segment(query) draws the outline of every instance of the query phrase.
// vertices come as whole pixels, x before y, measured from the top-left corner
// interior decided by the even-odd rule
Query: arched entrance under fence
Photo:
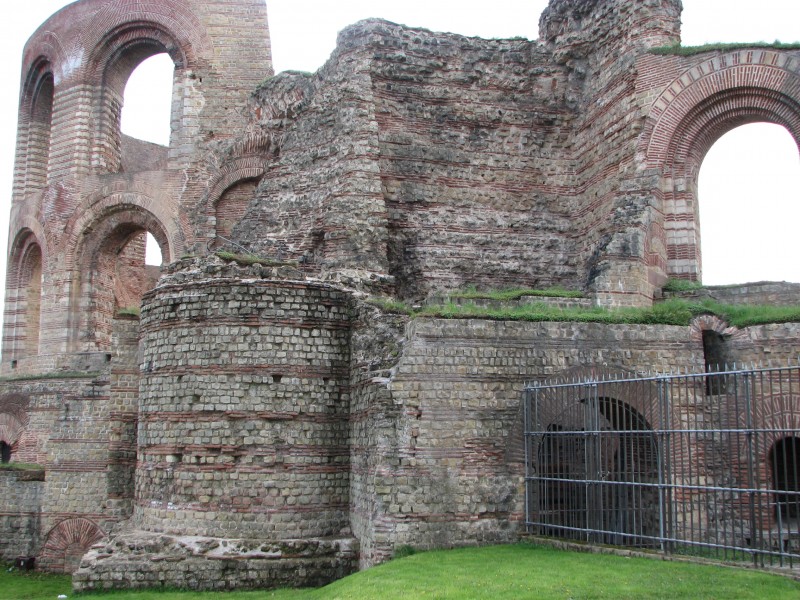
[[[565,407],[559,416],[548,424],[538,449],[539,485],[539,519],[546,524],[541,533],[569,539],[585,539],[618,545],[652,546],[659,530],[658,471],[658,448],[652,428],[638,411],[623,401],[608,397],[583,399]]]
[[[775,515],[778,520],[784,522],[789,519],[800,519],[800,438],[790,436],[781,438],[774,443],[769,453],[769,461],[772,473],[772,482],[774,491]]]

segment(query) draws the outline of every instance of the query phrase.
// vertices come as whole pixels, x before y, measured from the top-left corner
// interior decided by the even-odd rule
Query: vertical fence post
[[[750,525],[750,545],[753,550],[758,548],[760,536],[757,529],[755,497],[754,454],[753,431],[754,427],[752,409],[753,401],[752,397],[754,381],[754,372],[744,372],[743,374],[745,425],[745,434],[747,458],[747,482]],[[753,552],[752,556],[755,567],[759,565],[759,552]]]
[[[531,461],[531,455],[530,442],[532,433],[531,420],[531,404],[532,394],[530,384],[525,389],[523,397],[523,435],[525,459],[525,516],[526,532],[531,534],[532,524],[532,519],[530,501],[531,491],[531,487],[533,483],[533,475]]]
[[[657,454],[659,509],[659,540],[661,551],[665,554],[669,553],[669,547],[666,541],[668,533],[668,509],[669,503],[667,486],[669,481],[666,473],[669,463],[670,434],[669,433],[670,425],[667,407],[666,379],[658,378],[655,382],[657,393],[657,398],[660,420],[658,437],[662,439]]]
[[[584,448],[585,458],[586,511],[587,515],[586,527],[587,541],[597,543],[600,539],[600,533],[603,529],[602,525],[603,507],[601,490],[598,481],[600,477],[600,435],[599,426],[600,422],[599,407],[598,386],[596,382],[586,383],[587,390],[584,423],[585,430],[588,435]]]

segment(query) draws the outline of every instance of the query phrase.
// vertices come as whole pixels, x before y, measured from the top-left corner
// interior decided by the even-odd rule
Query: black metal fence
[[[637,378],[598,378],[559,384],[529,384],[524,390],[526,457],[526,519],[529,532],[594,543],[657,549],[666,553],[694,555],[727,560],[747,560],[759,565],[800,566],[800,367],[735,369],[703,374],[665,375]]]

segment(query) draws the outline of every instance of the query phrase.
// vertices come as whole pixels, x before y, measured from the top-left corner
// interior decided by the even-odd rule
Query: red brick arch
[[[226,208],[228,192],[240,185],[248,183],[257,184],[261,180],[277,152],[278,144],[272,135],[255,134],[245,136],[233,143],[224,156],[213,154],[207,162],[204,177],[206,177],[205,192],[200,199],[196,213],[205,215],[205,224],[213,220],[217,227],[204,230],[202,226],[198,231],[197,239],[209,244],[213,241],[216,234],[220,232],[220,210],[226,212]],[[242,202],[238,202],[236,207],[227,206],[234,209],[240,219],[245,207]]]
[[[95,544],[107,536],[100,527],[88,519],[82,518],[72,518],[63,520],[53,527],[47,535],[46,541],[40,556],[40,564],[51,571],[69,573],[74,572],[79,566],[81,557]]]
[[[167,228],[155,214],[137,204],[111,201],[105,209],[100,208],[80,229],[81,235],[75,249],[76,254],[70,330],[73,347],[84,351],[108,351],[111,341],[111,323],[117,308],[128,308],[131,302],[139,302],[143,293],[152,287],[144,260],[144,232],[150,232],[159,244],[164,262],[171,262],[175,250]]]
[[[52,112],[57,83],[63,79],[63,66],[69,62],[62,41],[57,34],[46,28],[41,28],[32,37],[27,46],[23,62],[23,79],[21,87],[18,128],[18,140],[26,146],[25,163],[16,165],[14,186],[16,190],[26,188],[30,191],[42,189],[47,183],[47,171],[52,123]]]
[[[5,309],[4,358],[11,360],[38,353],[41,307],[42,271],[44,260],[43,248],[36,234],[28,228],[23,228],[16,235],[11,246],[10,258],[8,264],[6,305]]]
[[[36,462],[37,454],[37,448],[36,437],[27,431],[30,418],[29,412],[30,400],[29,396],[15,393],[8,393],[0,396],[0,440],[11,446],[12,460],[19,462]]]
[[[641,391],[640,384],[616,383],[617,381],[635,378],[636,374],[628,371],[610,368],[576,367],[560,372],[551,383],[578,384],[585,382],[598,382],[602,384],[602,396],[622,402],[635,411],[646,421],[651,428],[660,426],[662,415],[656,403],[648,401],[649,395]],[[564,403],[563,396],[552,388],[546,387],[539,401],[540,405],[539,418],[543,424],[555,423]],[[587,384],[586,391],[586,397],[591,397],[596,391]]]
[[[13,448],[18,441],[22,432],[24,429],[24,425],[13,415],[4,412],[0,412],[0,441],[4,442]]]
[[[125,86],[131,74],[140,63],[156,54],[167,53],[175,65],[174,85],[179,96],[185,75],[202,69],[208,64],[212,47],[204,27],[184,1],[123,0],[108,3],[96,14],[83,32],[82,42],[86,50],[85,77],[87,83],[96,87],[93,110],[98,126],[94,134],[93,166],[103,172],[116,172],[122,169],[120,121]],[[172,123],[182,123],[181,114],[172,114]],[[173,111],[182,112],[182,103],[173,103]]]
[[[86,67],[96,75],[104,71],[113,57],[134,41],[149,40],[163,45],[165,50],[175,60],[177,68],[195,68],[212,54],[212,45],[204,27],[185,0],[120,0],[107,3],[98,11],[85,29],[82,44],[88,51]]]
[[[665,276],[700,280],[702,271],[697,194],[697,179],[702,162],[709,149],[720,137],[735,127],[756,122],[768,122],[784,126],[796,140],[800,142],[800,58],[768,49],[746,49],[713,56],[688,70],[670,84],[653,104],[637,152],[646,169],[657,171],[661,177],[660,197],[654,208],[656,213],[653,221],[663,228],[663,238],[653,239],[648,250],[648,263],[654,274],[651,279],[661,279]],[[663,249],[652,246],[655,241],[663,243]]]

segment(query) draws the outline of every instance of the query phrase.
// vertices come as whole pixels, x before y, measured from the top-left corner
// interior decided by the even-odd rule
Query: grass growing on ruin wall
[[[406,600],[422,598],[463,599],[490,598],[500,600],[527,598],[549,599],[578,598],[616,599],[621,598],[653,599],[670,598],[722,598],[763,599],[794,598],[800,596],[800,584],[790,579],[751,570],[658,560],[572,552],[528,544],[425,552],[419,552],[358,573],[317,590],[291,590],[223,593],[217,592],[134,591],[82,594],[79,598],[126,600],[258,600],[264,599],[353,600]],[[0,575],[0,588],[3,600],[54,600],[60,593],[73,598],[67,577],[15,574],[3,571]]]
[[[582,298],[586,296],[581,292],[558,287],[552,287],[543,290],[524,288],[515,288],[502,290],[486,291],[479,291],[474,288],[468,288],[464,290],[459,290],[449,293],[449,297],[453,299],[484,299],[502,301],[510,301],[519,299],[526,296],[541,297],[569,298],[573,299]]]
[[[472,303],[460,304],[451,303],[414,308],[398,301],[375,299],[368,301],[388,312],[405,314],[411,317],[458,319],[472,318],[536,322],[566,322],[620,324],[642,324],[688,326],[695,317],[705,314],[715,315],[729,324],[740,328],[757,325],[780,323],[800,322],[800,306],[734,305],[721,304],[708,299],[697,301],[674,298],[656,304],[649,308],[605,308],[601,307],[585,308],[580,307],[560,308],[541,303],[537,303],[499,308],[480,306]]]
[[[720,51],[732,51],[753,48],[765,48],[781,50],[796,50],[800,49],[800,43],[783,43],[777,40],[772,43],[765,42],[745,43],[714,43],[697,46],[683,46],[679,44],[670,46],[657,47],[650,50],[651,54],[664,55],[691,56],[707,52]]]
[[[703,284],[700,282],[683,279],[677,279],[673,278],[668,280],[666,284],[662,288],[664,292],[668,292],[675,293],[695,291],[700,290],[704,288]]]

